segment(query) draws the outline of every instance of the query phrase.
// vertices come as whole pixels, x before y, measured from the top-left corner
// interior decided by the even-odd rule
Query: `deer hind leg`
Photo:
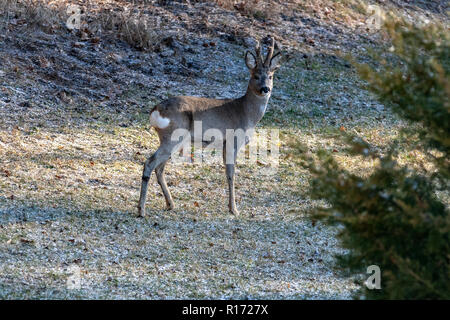
[[[169,189],[168,188],[165,178],[164,173],[165,166],[167,162],[168,161],[161,163],[160,165],[155,168],[155,171],[158,183],[160,186],[163,192],[168,210],[172,210],[174,207],[174,203]]]
[[[152,156],[148,158],[144,165],[141,186],[140,197],[138,207],[138,216],[145,216],[145,205],[149,179],[152,172],[158,167],[162,164],[166,163],[170,157],[173,150],[177,145],[172,143],[170,144],[165,144],[160,146],[159,148]]]

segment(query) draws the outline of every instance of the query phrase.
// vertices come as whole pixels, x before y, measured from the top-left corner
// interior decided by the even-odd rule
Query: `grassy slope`
[[[307,47],[275,29],[269,27],[255,27],[254,33],[275,32],[294,58],[277,74],[274,92],[268,111],[259,128],[281,129],[280,164],[276,174],[267,174],[265,164],[239,164],[237,175],[237,194],[241,215],[236,218],[227,214],[224,170],[221,165],[168,164],[167,179],[177,206],[173,212],[165,212],[163,197],[153,175],[148,198],[149,218],[134,218],[143,160],[157,147],[157,137],[147,122],[149,106],[166,94],[237,95],[245,86],[246,73],[242,60],[242,44],[229,43],[214,34],[202,35],[198,41],[216,41],[216,48],[194,52],[191,57],[202,55],[204,71],[199,77],[190,78],[159,74],[149,77],[149,85],[121,84],[117,100],[110,102],[76,95],[68,100],[52,100],[50,95],[32,100],[26,90],[32,85],[40,89],[39,74],[20,73],[4,67],[6,75],[17,74],[3,79],[2,86],[10,101],[0,105],[0,278],[0,298],[330,298],[348,298],[355,287],[351,279],[338,278],[331,269],[333,254],[340,250],[333,237],[334,231],[319,224],[313,225],[304,217],[315,204],[305,195],[308,174],[296,165],[292,142],[301,142],[313,151],[321,147],[335,151],[343,164],[361,172],[370,169],[370,164],[363,164],[345,154],[337,138],[343,128],[357,133],[381,148],[395,136],[400,123],[363,90],[353,71],[317,38],[317,45]],[[81,290],[67,290],[66,282],[71,264],[81,268],[82,286]],[[342,5],[342,13],[335,9],[336,19],[344,19],[358,7]],[[303,15],[314,17],[314,7],[307,1]],[[8,62],[12,54],[5,49],[0,53]],[[32,107],[19,105],[28,96]],[[334,2],[324,1],[318,4],[319,9]],[[123,53],[114,43],[107,48]],[[131,49],[123,49],[128,53],[139,54]],[[188,29],[188,36],[198,36]],[[70,39],[58,38],[62,44]],[[151,84],[162,82],[160,88]]]

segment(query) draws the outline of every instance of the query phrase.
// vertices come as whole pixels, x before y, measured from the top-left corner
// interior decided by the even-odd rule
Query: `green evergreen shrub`
[[[339,225],[339,236],[347,253],[337,256],[337,265],[343,270],[352,274],[365,274],[367,266],[378,265],[381,270],[381,290],[369,289],[361,283],[361,290],[357,296],[369,299],[450,299],[450,244],[449,181],[450,117],[449,101],[450,93],[449,76],[450,56],[449,35],[445,29],[432,25],[419,27],[400,21],[390,21],[385,26],[393,45],[387,51],[376,56],[377,60],[376,67],[367,65],[356,65],[359,74],[367,83],[368,89],[376,94],[384,104],[411,124],[403,133],[404,145],[424,153],[428,162],[433,164],[432,169],[419,168],[411,165],[401,165],[397,160],[399,149],[396,145],[388,146],[389,152],[381,154],[360,138],[347,136],[350,152],[363,160],[375,160],[375,169],[364,177],[352,173],[340,166],[330,153],[323,151],[318,153],[318,161],[306,155],[304,164],[312,173],[310,194],[316,199],[325,199],[329,205],[316,209],[312,219],[321,219],[328,224]]]

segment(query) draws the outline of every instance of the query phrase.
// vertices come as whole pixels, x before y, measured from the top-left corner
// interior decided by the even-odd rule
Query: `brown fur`
[[[272,79],[274,71],[278,68],[278,63],[273,63],[272,59],[274,44],[273,38],[265,61],[261,58],[259,43],[256,48],[257,59],[252,53],[247,52],[245,56],[245,62],[250,71],[251,76],[246,94],[236,99],[215,99],[187,96],[172,97],[162,102],[153,109],[159,111],[160,116],[170,119],[169,126],[162,128],[155,127],[160,139],[160,148],[145,162],[138,208],[141,216],[145,215],[145,202],[150,174],[155,169],[158,182],[161,187],[169,209],[174,207],[173,201],[164,178],[164,167],[173,152],[177,152],[179,147],[179,141],[173,141],[172,136],[176,129],[185,129],[187,134],[190,133],[193,139],[203,139],[203,134],[209,129],[219,130],[222,134],[223,142],[224,160],[229,189],[229,211],[234,214],[238,213],[235,203],[234,182],[235,161],[237,154],[243,143],[248,142],[242,140],[232,147],[233,150],[226,150],[226,131],[230,129],[247,131],[249,129],[253,129],[263,116],[270,96],[273,84]],[[197,121],[201,122],[202,129],[202,137],[194,137],[192,133],[197,134],[193,124]],[[249,58],[253,57],[254,61]]]

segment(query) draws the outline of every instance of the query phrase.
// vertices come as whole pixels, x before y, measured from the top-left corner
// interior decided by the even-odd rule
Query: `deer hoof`
[[[239,211],[235,208],[232,208],[228,211],[232,214],[235,215],[239,215]]]
[[[145,208],[142,208],[138,207],[138,212],[137,217],[145,217]]]

